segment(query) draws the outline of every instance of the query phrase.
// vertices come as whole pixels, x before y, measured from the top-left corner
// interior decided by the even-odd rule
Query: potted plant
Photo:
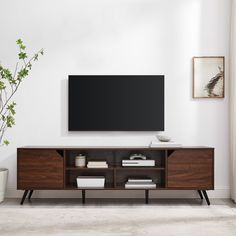
[[[31,57],[29,58],[26,52],[26,47],[21,39],[18,39],[16,42],[19,48],[18,58],[18,62],[16,64],[14,71],[12,72],[7,68],[0,63],[0,146],[9,145],[9,140],[4,139],[4,135],[7,129],[12,127],[15,123],[15,119],[14,119],[16,103],[12,99],[17,91],[23,80],[27,77],[29,73],[32,68],[33,63],[38,60],[39,56],[43,54],[43,49],[40,50]],[[0,201],[1,203],[4,199],[7,183],[8,173],[8,169],[4,168],[0,168]]]

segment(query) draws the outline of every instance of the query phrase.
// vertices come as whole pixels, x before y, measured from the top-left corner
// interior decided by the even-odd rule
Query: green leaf
[[[9,69],[5,68],[2,68],[1,72],[0,70],[0,73],[3,79],[8,79],[8,80],[12,78],[12,75]]]
[[[21,50],[25,50],[26,48],[26,46],[22,44],[21,43],[20,48]]]
[[[11,128],[14,124],[15,126],[15,120],[13,116],[11,115],[7,115],[6,120],[6,124],[8,128]]]
[[[44,51],[42,49],[40,52],[41,55],[44,55]]]
[[[7,146],[11,143],[7,140],[4,140],[3,143],[3,144]]]
[[[12,78],[10,80],[9,78],[9,83],[15,85],[17,84],[17,80],[16,80]]]
[[[35,54],[34,57],[34,61],[38,60],[38,54]]]
[[[13,102],[7,106],[7,110],[13,115],[15,115],[16,114],[15,109],[16,104],[17,103]]]
[[[20,39],[19,39],[16,41],[19,46],[20,50],[23,50],[23,52],[26,48],[26,46],[24,45],[22,40]]]
[[[19,59],[23,59],[27,58],[27,54],[24,52],[20,52],[18,55]]]
[[[19,45],[23,43],[24,42],[20,39],[19,39],[15,42]]]
[[[2,90],[6,88],[6,87],[3,81],[0,81],[0,90]]]
[[[32,68],[32,64],[30,62],[27,67],[29,68],[30,71]]]
[[[18,73],[17,80],[21,81],[23,77],[24,79],[28,74],[29,70],[28,70],[25,68],[21,69]]]

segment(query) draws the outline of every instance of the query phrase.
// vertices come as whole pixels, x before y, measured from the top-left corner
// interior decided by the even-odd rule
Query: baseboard
[[[92,190],[88,190],[86,193],[86,198],[144,198],[144,191],[140,190],[132,190],[124,191],[114,190],[116,191],[108,190],[103,191],[99,190],[96,191]],[[150,198],[194,198],[199,197],[197,191],[183,190],[159,190],[157,191],[150,191]],[[77,191],[69,190],[68,191],[62,190],[41,190],[39,191],[35,191],[32,198],[81,198],[81,191]],[[230,187],[220,187],[212,191],[208,191],[209,198],[230,198]],[[16,190],[13,188],[8,188],[6,196],[8,198],[21,198],[23,193],[24,192],[20,190]]]

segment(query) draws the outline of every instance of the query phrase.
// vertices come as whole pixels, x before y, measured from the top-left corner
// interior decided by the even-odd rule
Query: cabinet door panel
[[[173,188],[199,189],[214,189],[214,156],[213,149],[184,149],[182,150],[177,150],[172,153],[168,158],[168,175],[167,179],[168,187]]]
[[[18,168],[18,189],[60,189],[64,187],[64,178],[63,157],[55,150],[30,149],[19,149],[18,152],[17,162]]]

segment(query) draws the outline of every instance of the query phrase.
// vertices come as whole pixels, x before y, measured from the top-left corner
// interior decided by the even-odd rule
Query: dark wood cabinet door
[[[182,150],[177,150],[168,156],[168,163],[167,167],[168,171],[167,178],[167,184],[169,188],[194,189],[214,189],[214,149],[180,149]]]
[[[17,174],[18,172],[17,181],[18,179],[17,186],[18,189],[62,189],[64,186],[64,162],[62,154],[56,150],[31,149],[18,149],[17,160]]]

